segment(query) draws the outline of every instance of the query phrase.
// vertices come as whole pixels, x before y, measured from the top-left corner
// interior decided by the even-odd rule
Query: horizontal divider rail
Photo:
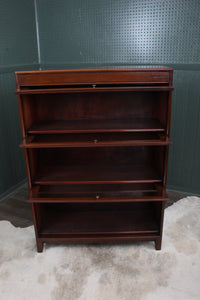
[[[131,133],[111,133],[113,134],[107,133],[101,134],[97,133],[93,133],[87,134],[63,134],[55,135],[57,134],[49,135],[32,135],[28,136],[24,139],[20,145],[21,148],[51,148],[84,147],[110,147],[139,146],[148,146],[159,145],[163,146],[172,144],[168,137],[163,134],[153,133],[141,133],[137,134]]]
[[[108,92],[123,91],[121,92],[140,91],[173,91],[174,88],[170,86],[163,86],[165,87],[159,86],[160,87],[151,86],[145,87],[147,86],[126,86],[122,87],[117,86],[107,87],[100,87],[96,86],[95,89],[92,85],[91,87],[84,87],[54,88],[49,89],[51,88],[30,89],[16,90],[15,94],[17,95],[30,94],[46,94],[73,93],[86,92],[84,93]]]
[[[160,201],[167,201],[168,198],[161,184],[122,184],[114,185],[86,185],[82,187],[80,185],[52,186],[34,186],[30,191],[28,199],[29,202],[39,202],[43,203],[47,202],[51,203],[55,202],[60,203],[64,202],[67,203],[79,203],[92,202],[96,203],[105,202],[137,202]]]

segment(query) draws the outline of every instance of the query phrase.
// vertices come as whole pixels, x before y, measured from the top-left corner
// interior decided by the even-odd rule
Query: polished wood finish
[[[21,186],[18,190],[14,192],[5,199],[2,201],[0,201],[0,220],[6,220],[12,223],[14,226],[22,228],[27,227],[33,225],[33,220],[31,208],[30,204],[27,200],[28,193],[28,186],[26,185]],[[164,201],[165,207],[172,205],[177,201],[185,197],[189,196],[189,194],[185,194],[178,192],[171,191],[167,191],[168,199],[167,201]],[[149,187],[144,187],[144,191],[145,189],[147,193],[149,189],[150,194],[154,190],[154,193],[155,192],[154,188]],[[62,197],[61,193],[62,193],[61,187],[57,187],[59,188],[61,197]],[[142,192],[141,191],[139,187],[135,189],[137,190],[138,188],[138,192]],[[53,195],[53,193],[50,195],[48,193],[48,195],[45,199],[49,196]],[[141,197],[141,201],[143,198],[145,197]],[[57,198],[55,197],[54,201]],[[47,185],[47,189],[49,188]]]
[[[33,187],[30,191],[28,199],[29,202],[39,202],[43,203],[48,202],[55,202],[76,203],[81,203],[92,202],[96,203],[105,202],[133,202],[133,196],[136,203],[137,202],[160,201],[166,201],[167,197],[162,188],[162,185],[149,183],[145,184],[144,183],[140,184],[123,184],[88,184],[84,185],[80,184],[56,185],[37,185]]]
[[[169,137],[173,70],[169,68],[111,68],[107,69],[41,71],[24,71],[15,73],[20,118],[22,133],[22,142],[20,146],[24,149],[29,190],[28,200],[31,204],[35,229],[38,251],[42,251],[44,242],[51,243],[72,243],[129,242],[139,240],[154,240],[156,249],[161,249],[164,208],[164,204],[167,199],[165,191],[166,186],[168,150],[170,143]]]
[[[91,84],[92,86],[101,84],[105,85],[114,84],[150,84],[169,84],[170,80],[170,74],[171,68],[155,68],[147,69],[135,68],[136,69],[127,68],[125,69],[116,67],[111,69],[96,69],[74,70],[63,70],[37,71],[25,71],[17,72],[18,88],[20,85],[20,88],[30,86],[28,87],[37,86],[50,86],[54,85],[58,86],[67,85],[84,85]]]

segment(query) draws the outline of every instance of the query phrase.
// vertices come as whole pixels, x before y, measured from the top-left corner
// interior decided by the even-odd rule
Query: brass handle
[[[96,86],[96,84],[93,84],[92,87],[95,88]]]
[[[99,195],[96,195],[96,196],[97,201],[100,197]]]
[[[95,145],[98,141],[97,139],[94,139],[94,140]]]

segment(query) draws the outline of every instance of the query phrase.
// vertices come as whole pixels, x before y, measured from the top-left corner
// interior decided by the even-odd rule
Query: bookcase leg
[[[42,251],[43,253],[43,242],[37,240],[37,252],[41,253]]]
[[[157,250],[161,250],[161,248],[162,238],[157,238],[155,241],[155,249]]]

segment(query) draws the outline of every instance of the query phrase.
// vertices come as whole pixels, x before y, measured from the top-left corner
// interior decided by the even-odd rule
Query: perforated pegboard
[[[187,64],[200,63],[200,0],[83,0],[56,0],[37,0],[39,27],[39,33],[41,49],[41,59],[43,63],[81,63],[146,64],[157,64],[176,63]]]

